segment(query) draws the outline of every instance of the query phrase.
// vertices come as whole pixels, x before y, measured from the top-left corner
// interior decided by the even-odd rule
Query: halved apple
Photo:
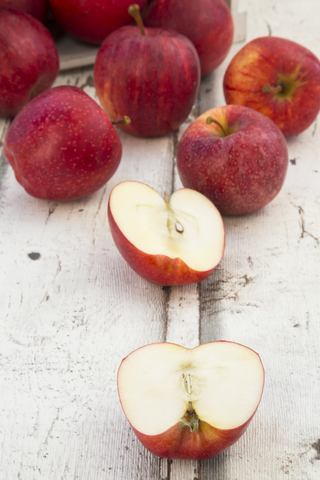
[[[108,214],[110,229],[115,243],[121,254],[128,263],[139,275],[153,283],[165,286],[186,284],[199,282],[209,276],[219,263],[223,255],[225,246],[225,236],[224,225],[220,214],[214,205],[203,195],[193,190],[186,188],[175,191],[170,198],[166,193],[163,199],[153,188],[142,183],[133,181],[127,181],[119,184],[113,188],[109,197]]]
[[[249,348],[233,342],[218,341],[203,344],[193,349],[188,349],[172,343],[155,343],[139,348],[127,356],[121,363],[118,373],[118,392],[123,411],[139,440],[152,453],[162,457],[176,459],[194,459],[201,460],[210,458],[218,454],[237,441],[247,428],[260,402],[264,384],[264,370],[259,355]]]

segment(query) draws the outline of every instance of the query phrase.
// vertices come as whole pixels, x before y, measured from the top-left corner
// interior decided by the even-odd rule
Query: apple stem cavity
[[[130,118],[127,116],[125,116],[120,119],[114,120],[110,120],[113,125],[129,125],[131,122]]]
[[[191,373],[182,374],[181,378],[182,378],[184,388],[186,391],[189,400],[188,403],[188,407],[184,415],[181,419],[182,425],[189,427],[191,432],[195,432],[198,431],[199,427],[200,420],[198,416],[193,408],[191,400],[191,395],[193,391],[193,383]]]
[[[214,123],[219,126],[222,131],[224,136],[228,136],[229,134],[229,133],[223,126],[219,121],[210,116],[208,118],[207,116],[206,122],[209,126],[209,124]]]
[[[140,12],[140,8],[138,4],[131,4],[128,9],[128,13],[133,17],[137,24],[137,25],[139,28],[142,35],[146,35],[143,22],[141,16]]]
[[[192,406],[192,401],[188,402],[188,408],[185,413],[180,422],[183,426],[187,426],[189,427],[191,432],[197,432],[199,428],[200,420],[198,416]]]
[[[164,198],[168,210],[168,214],[167,227],[171,234],[173,227],[177,233],[181,234],[184,232],[184,228],[182,224],[177,220],[173,211],[170,204],[170,198],[169,196],[165,191]]]
[[[282,92],[283,88],[281,85],[273,86],[272,87],[269,83],[262,88],[262,92],[265,93],[269,93],[276,94]]]

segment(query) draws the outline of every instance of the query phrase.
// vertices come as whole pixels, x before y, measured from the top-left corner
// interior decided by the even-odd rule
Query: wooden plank
[[[2,464],[11,477],[20,475],[27,479],[58,474],[63,478],[92,475],[96,478],[127,478],[127,471],[132,472],[133,478],[152,478],[155,470],[163,476],[178,480],[194,473],[198,463],[174,462],[158,459],[147,452],[136,439],[121,411],[117,397],[115,383],[116,371],[122,358],[139,346],[154,341],[171,341],[190,347],[199,344],[199,315],[197,285],[172,289],[162,289],[142,280],[126,265],[113,244],[108,228],[106,214],[107,199],[113,185],[125,179],[144,181],[159,191],[172,192],[179,181],[173,165],[178,138],[176,133],[161,139],[137,139],[119,131],[123,146],[124,156],[119,170],[107,186],[89,198],[82,201],[65,204],[40,201],[28,196],[17,183],[11,169],[3,157],[3,168],[9,174],[1,197],[7,208],[2,214],[3,236],[2,247],[7,254],[3,264],[3,273],[12,292],[3,291],[3,320],[14,319],[14,327],[3,338],[0,348],[6,357],[5,370],[12,387],[6,390],[6,381],[1,388],[7,391],[2,400],[7,413],[4,422],[14,438],[19,435],[23,441],[13,453],[8,445],[3,449],[3,457],[13,459],[8,471],[6,461]],[[67,72],[60,75],[55,85],[72,84],[80,87],[97,100],[93,86],[91,68],[82,68],[78,73]],[[21,402],[11,404],[12,396],[18,387],[16,382],[25,377],[26,390],[21,389]],[[13,369],[19,372],[20,378],[13,379],[11,357],[15,353],[17,344],[21,353]],[[194,109],[184,128],[194,119],[198,111]],[[17,409],[21,412],[17,420],[12,413]],[[64,449],[66,444],[72,444],[72,451]],[[28,418],[24,425],[20,424],[23,418]],[[180,316],[182,302],[184,314]]]
[[[166,341],[184,346],[188,348],[193,348],[199,345],[199,307],[198,290],[197,285],[189,285],[182,287],[173,287],[168,290],[167,328],[166,337]],[[195,473],[198,469],[198,461],[187,461],[175,460],[168,463],[168,473],[169,480],[193,480]]]
[[[224,218],[227,238],[225,257],[213,275],[200,284],[200,342],[223,339],[240,342],[260,352],[266,371],[266,384],[262,403],[246,434],[230,449],[208,462],[201,462],[201,480],[216,478],[220,480],[318,479],[320,474],[319,445],[320,388],[319,383],[320,351],[318,339],[320,333],[319,322],[320,304],[316,286],[319,282],[319,225],[315,220],[319,214],[319,151],[320,135],[316,121],[307,131],[297,137],[288,139],[290,163],[286,182],[279,196],[263,210],[242,218]],[[320,9],[312,0],[302,7],[284,2],[258,2],[249,1],[246,8],[248,15],[248,40],[265,35],[281,36],[299,42],[316,53],[320,51],[320,39],[316,21],[312,20],[309,12]],[[202,82],[200,112],[206,111],[211,106],[224,104],[222,85],[225,68],[241,45],[234,45],[225,61],[211,76]],[[213,89],[213,83],[219,86]]]
[[[124,179],[144,181],[157,189],[172,190],[172,137],[155,140],[141,140],[119,132],[123,145],[124,154],[121,167],[107,186],[87,199],[66,204],[41,201],[29,197],[17,183],[10,168],[5,167],[7,174],[5,186],[1,192],[1,247],[2,257],[1,282],[4,286],[0,294],[2,335],[0,341],[0,350],[2,354],[1,396],[1,424],[4,428],[5,438],[1,454],[0,478],[107,478],[127,478],[127,472],[132,471],[135,479],[152,478],[160,468],[160,460],[148,453],[137,441],[121,411],[116,389],[116,375],[121,359],[134,349],[144,344],[165,339],[165,291],[142,280],[126,265],[113,244],[107,222],[107,202],[111,187]],[[67,73],[59,77],[57,84],[74,84],[82,87],[95,98],[88,69],[82,69],[81,73]]]
[[[69,35],[65,34],[59,39],[55,41],[58,52],[60,64],[60,71],[66,70],[78,67],[89,66],[94,64],[99,48],[98,46],[89,44],[82,42],[75,39]]]

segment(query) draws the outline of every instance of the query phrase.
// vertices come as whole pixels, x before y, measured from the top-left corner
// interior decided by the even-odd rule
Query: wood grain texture
[[[244,43],[234,44],[227,58],[215,72],[202,79],[198,100],[189,118],[179,131],[160,139],[141,139],[119,132],[123,147],[123,158],[119,169],[107,185],[89,198],[65,204],[37,200],[27,195],[18,184],[2,153],[0,161],[0,479],[41,480],[318,480],[320,476],[320,302],[319,298],[320,232],[320,129],[317,121],[304,133],[288,140],[290,162],[286,182],[279,196],[263,210],[242,218],[225,218],[227,240],[225,256],[215,272],[202,284],[164,289],[144,281],[128,267],[114,246],[107,222],[107,202],[112,186],[123,180],[138,180],[147,183],[161,193],[174,191],[181,186],[175,166],[175,151],[181,134],[194,118],[212,107],[224,104],[222,80],[227,64]],[[116,375],[121,360],[133,350],[147,343],[169,341],[192,347],[202,343],[220,339],[232,340],[249,346],[260,354],[266,370],[265,392],[257,413],[242,440],[216,458],[203,462],[168,461],[149,454],[136,439],[122,412],[117,396]],[[247,41],[265,35],[283,36],[300,43],[320,55],[319,4],[316,0],[248,1],[240,2],[239,9],[247,12]],[[96,100],[91,67],[61,72],[55,84],[77,85]],[[0,150],[9,124],[8,120],[0,120]]]

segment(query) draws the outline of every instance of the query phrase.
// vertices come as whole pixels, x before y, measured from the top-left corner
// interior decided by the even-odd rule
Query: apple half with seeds
[[[259,355],[250,348],[236,343],[224,341],[217,341],[204,344],[192,349],[169,343],[156,343],[144,346],[129,354],[122,362],[118,371],[118,392],[123,411],[133,430],[143,445],[153,454],[166,458],[203,460],[213,457],[232,445],[242,436],[256,411],[261,399],[264,383],[264,369]]]
[[[225,233],[223,221],[219,212],[210,200],[203,195],[191,189],[186,188],[175,191],[170,198],[166,193],[163,197],[148,185],[134,181],[125,181],[115,186],[110,194],[108,208],[108,216],[111,234],[120,253],[127,262],[139,275],[153,283],[164,286],[169,286],[196,283],[208,277],[219,263],[223,256],[225,245]]]

